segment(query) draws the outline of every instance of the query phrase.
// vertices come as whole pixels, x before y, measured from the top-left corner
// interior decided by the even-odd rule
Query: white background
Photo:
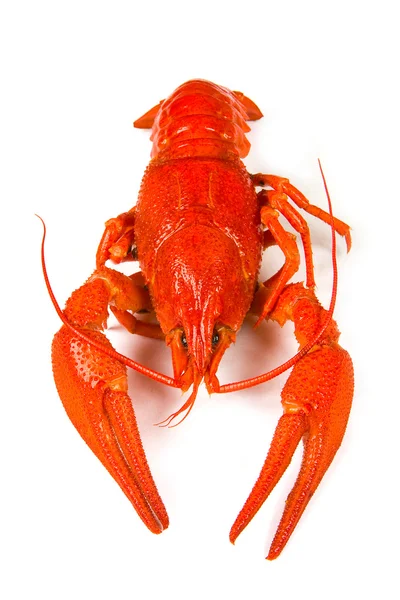
[[[207,2],[186,3],[172,2],[4,2],[0,17],[1,71],[1,158],[2,339],[1,542],[3,550],[0,596],[6,600],[22,599],[231,598],[398,598],[399,519],[397,490],[399,421],[398,356],[398,208],[399,122],[397,18],[390,2],[325,1]],[[298,467],[300,453],[274,493],[233,547],[228,540],[228,531],[257,477],[281,411],[279,393],[286,375],[253,390],[210,398],[202,391],[189,418],[175,430],[152,427],[183,403],[179,393],[132,373],[131,392],[149,461],[170,516],[171,527],[159,537],[148,532],[121,491],[71,426],[57,395],[51,374],[50,343],[60,323],[45,291],[39,259],[42,228],[34,213],[42,215],[48,227],[47,264],[54,291],[61,304],[90,275],[104,221],[133,206],[151,147],[147,132],[132,129],[132,122],[185,81],[199,76],[245,93],[259,105],[266,117],[252,126],[248,169],[288,176],[316,205],[327,206],[316,161],[322,159],[337,216],[353,226],[353,250],[347,256],[343,240],[338,240],[339,292],[335,315],[342,333],[341,341],[354,357],[356,384],[354,406],[344,443],[281,557],[271,564],[264,559]],[[247,325],[219,371],[222,383],[254,375],[276,366],[296,350],[291,327],[262,326],[256,333]],[[114,326],[111,333],[118,349],[163,372],[170,372],[169,354],[161,343],[131,338]],[[327,306],[331,289],[330,229],[310,217],[319,297]],[[266,258],[280,260],[274,249]]]

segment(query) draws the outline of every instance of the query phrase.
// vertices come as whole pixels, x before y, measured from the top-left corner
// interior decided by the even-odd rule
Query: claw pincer
[[[308,503],[333,459],[341,443],[347,424],[352,402],[354,382],[352,361],[348,353],[338,344],[339,332],[333,319],[323,337],[294,367],[282,391],[282,402],[284,413],[279,421],[266,459],[254,488],[231,529],[230,538],[233,543],[264,503],[287,468],[301,439],[304,443],[303,459],[298,477],[287,500],[284,512],[271,546],[268,559],[273,559],[278,556],[286,544]],[[294,322],[296,336],[301,348],[311,340],[324,320],[326,312],[319,303],[313,291],[304,288],[302,284],[293,284],[286,287],[269,318],[278,322],[282,327],[289,318]]]
[[[287,467],[301,439],[304,443],[303,461],[267,558],[275,559],[283,549],[339,447],[345,431],[353,396],[353,370],[349,354],[338,345],[339,332],[332,318],[337,286],[335,231],[345,238],[350,249],[350,228],[333,216],[329,197],[329,213],[313,205],[285,178],[264,174],[249,175],[242,161],[251,148],[245,134],[249,131],[248,121],[260,119],[263,114],[248,97],[206,81],[195,80],[185,83],[134,123],[137,128],[152,128],[152,159],[144,175],[136,206],[108,221],[96,254],[96,269],[86,283],[72,294],[63,312],[58,306],[49,283],[42,250],[43,271],[50,296],[63,324],[53,341],[52,355],[55,383],[68,416],[84,440],[120,486],[149,530],[158,534],[168,527],[168,516],[149,469],[128,391],[127,366],[157,381],[192,393],[180,409],[159,424],[170,426],[179,415],[188,416],[202,380],[211,394],[229,392],[257,385],[293,366],[293,370],[282,392],[283,415],[280,419],[258,480],[232,528],[230,538],[233,543],[265,501]],[[220,385],[217,376],[218,365],[230,344],[234,342],[247,314],[257,318],[257,324],[273,319],[282,326],[291,319],[300,348],[298,354],[274,370],[240,382]],[[171,350],[173,377],[162,374],[116,352],[104,335],[109,308],[127,332],[165,341]],[[331,225],[334,280],[331,307],[323,310],[314,293],[315,283],[310,230],[299,209]],[[277,244],[285,257],[282,267],[266,281],[259,281],[262,252]],[[305,257],[306,285],[290,283],[301,262],[297,238],[285,228],[282,218],[286,219],[299,236]],[[140,270],[128,276],[107,267],[106,262],[138,261]]]
[[[126,367],[117,360],[111,358],[76,335],[68,326],[64,325],[54,338],[52,349],[53,372],[58,392],[68,415],[81,436],[121,487],[148,528],[154,533],[161,533],[168,525],[168,516],[152,477],[141,442],[134,411],[128,392]],[[130,290],[129,279],[119,273],[103,268],[79,289],[74,292],[68,301],[64,313],[69,322],[75,327],[82,330],[86,336],[111,348],[111,344],[101,331],[107,320],[107,308],[112,299],[112,286],[116,279],[120,280],[119,295],[124,284]],[[126,298],[118,299],[119,304],[129,301],[128,293]]]

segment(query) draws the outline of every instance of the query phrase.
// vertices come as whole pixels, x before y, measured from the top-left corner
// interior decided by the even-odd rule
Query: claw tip
[[[229,535],[229,539],[232,545],[235,545],[235,542],[238,536],[238,534],[237,534],[231,530],[230,534]]]

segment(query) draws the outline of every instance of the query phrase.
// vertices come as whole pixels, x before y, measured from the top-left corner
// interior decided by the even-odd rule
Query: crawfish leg
[[[296,209],[292,207],[288,201],[286,194],[274,190],[265,192],[269,205],[285,217],[293,228],[299,233],[302,241],[304,251],[306,268],[307,282],[307,287],[311,288],[315,288],[314,269],[312,255],[312,249],[310,233],[308,225],[306,221],[299,213]]]
[[[168,516],[152,477],[142,445],[133,408],[127,392],[128,387],[126,368],[117,361],[81,340],[74,332],[64,325],[54,338],[52,349],[53,372],[59,394],[68,416],[82,437],[122,489],[147,527],[154,533],[159,533],[168,527]],[[149,301],[146,290],[134,285],[131,279],[110,269],[104,268],[96,271],[86,283],[72,294],[66,305],[65,314],[69,322],[88,336],[104,345],[112,346],[101,331],[106,324],[108,303],[112,302],[123,312],[146,307]]]
[[[292,219],[296,220],[300,216],[298,212],[289,205],[287,198],[288,197],[300,208],[304,210],[308,213],[318,218],[330,226],[331,218],[329,213],[318,207],[311,204],[303,194],[285,178],[273,175],[259,173],[251,176],[254,185],[263,187],[267,186],[272,188],[277,194],[276,198],[280,203],[280,210],[288,219],[290,223]],[[351,239],[350,226],[335,217],[333,218],[335,231],[340,235],[345,237],[348,252],[351,247]],[[309,234],[299,222],[300,228],[298,229],[296,225],[291,223],[296,230],[300,233],[304,244],[304,240]],[[306,246],[304,246],[305,253],[307,258]]]
[[[97,277],[101,277],[101,273],[107,260],[117,264],[126,261],[136,260],[134,235],[135,209],[129,211],[107,221],[105,225],[105,229],[96,254]],[[121,302],[109,307],[116,318],[129,332],[157,339],[164,339],[164,335],[158,325],[143,322],[135,318],[132,313],[138,310],[149,312],[153,310],[142,273],[138,272],[130,276],[131,282],[135,285],[130,287],[129,292],[119,295],[120,299],[127,298],[129,303],[122,307]],[[117,277],[114,271],[108,271],[108,280],[110,280],[110,274],[114,273],[113,278]],[[128,283],[125,277],[125,282],[121,284],[126,288]]]
[[[108,269],[108,278],[116,279],[120,282],[125,284],[125,293],[110,306],[111,311],[120,323],[131,333],[136,334],[155,339],[164,340],[165,336],[158,324],[149,323],[139,320],[131,312],[150,312],[153,310],[149,294],[145,286],[144,277],[141,271],[135,273],[127,278],[123,276],[122,281],[119,273]],[[98,272],[104,271],[105,267]]]
[[[285,258],[285,262],[282,268],[274,275],[260,286],[256,294],[251,311],[260,313],[258,324],[269,314],[285,286],[298,269],[300,264],[300,257],[295,236],[285,230],[279,221],[279,212],[269,204],[268,192],[262,190],[258,195],[261,202],[261,221],[267,228],[268,236],[264,235],[264,246],[266,247],[277,244],[284,254]]]
[[[96,254],[96,265],[98,269],[104,266],[108,259],[117,264],[122,262],[135,260],[134,230],[135,216],[135,208],[125,213],[120,214],[118,217],[110,219],[105,223],[105,229]]]
[[[255,486],[231,529],[230,538],[233,543],[263,504],[285,471],[301,438],[304,443],[304,453],[299,475],[287,499],[284,511],[267,558],[271,560],[279,555],[289,539],[307,505],[339,448],[346,428],[352,401],[354,384],[352,361],[349,355],[338,343],[339,333],[335,322],[331,321],[322,338],[316,346],[296,364],[282,391],[282,402],[284,413],[278,423],[267,457]],[[306,288],[301,284],[291,284],[286,287],[269,317],[282,325],[289,319],[294,322],[296,337],[301,347],[314,337],[324,320],[327,313],[320,305],[313,291]]]

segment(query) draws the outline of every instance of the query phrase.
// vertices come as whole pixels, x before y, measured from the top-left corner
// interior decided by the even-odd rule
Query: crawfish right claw
[[[168,527],[168,516],[152,477],[142,445],[132,404],[126,391],[127,385],[126,370],[124,366],[93,348],[75,336],[67,327],[63,326],[53,340],[53,370],[57,388],[68,416],[84,440],[123,490],[145,524],[154,533],[160,533]],[[89,332],[90,336],[106,345],[111,346],[103,334],[96,332]]]
[[[107,319],[107,306],[111,300],[124,310],[137,310],[146,298],[141,287],[137,288],[130,278],[109,269],[104,268],[99,270],[80,288],[74,292],[67,302],[64,314],[70,325],[65,324],[55,336],[52,348],[53,371],[57,389],[65,409],[72,422],[84,440],[120,486],[149,530],[160,534],[169,524],[168,516],[151,474],[140,437],[132,404],[127,392],[128,387],[126,367],[117,360],[78,336],[80,332],[106,349],[113,347],[101,331]]]

